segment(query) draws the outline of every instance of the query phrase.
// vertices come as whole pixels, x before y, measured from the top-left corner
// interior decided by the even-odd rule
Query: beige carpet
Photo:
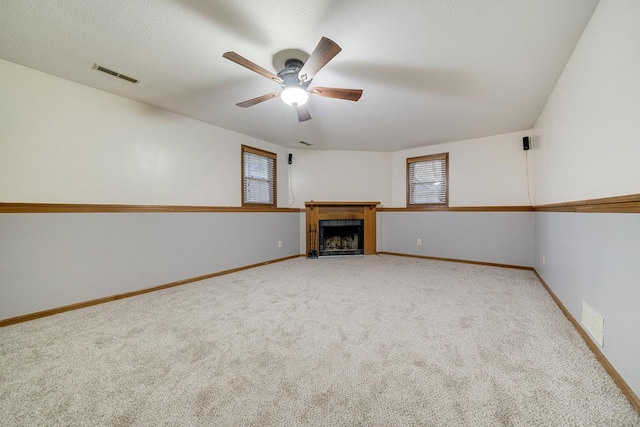
[[[545,291],[532,272],[389,256],[308,260],[300,258],[0,329],[0,426],[70,425],[143,426],[237,425],[396,426],[640,426],[640,419]]]

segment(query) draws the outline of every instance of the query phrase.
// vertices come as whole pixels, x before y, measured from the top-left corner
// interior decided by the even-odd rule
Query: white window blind
[[[276,182],[275,178],[276,162],[276,155],[274,154],[243,146],[242,168],[243,174],[243,204],[253,204],[276,205]]]
[[[412,158],[407,159],[408,169],[408,197],[409,205],[423,205],[432,204],[447,205],[447,184],[448,153],[435,155]]]

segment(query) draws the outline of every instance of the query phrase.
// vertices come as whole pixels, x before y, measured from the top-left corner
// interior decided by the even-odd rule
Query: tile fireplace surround
[[[364,220],[364,255],[373,255],[377,253],[376,244],[376,206],[381,202],[359,201],[323,201],[319,202],[313,201],[305,202],[306,212],[306,224],[305,233],[307,233],[307,255],[312,249],[319,253],[319,242],[316,234],[315,242],[312,243],[308,237],[309,230],[319,230],[319,222],[322,220]]]

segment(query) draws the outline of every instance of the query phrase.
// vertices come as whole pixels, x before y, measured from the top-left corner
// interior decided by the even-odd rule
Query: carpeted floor
[[[312,260],[296,259],[20,324],[0,329],[0,426],[70,425],[139,426],[241,425],[394,426],[640,426],[639,417],[531,272],[527,271],[389,256],[369,256]]]

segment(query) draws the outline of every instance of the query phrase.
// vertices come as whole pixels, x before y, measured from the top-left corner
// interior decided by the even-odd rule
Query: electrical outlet
[[[278,247],[281,248],[282,246],[282,241],[278,241]]]
[[[542,261],[543,265],[546,264],[546,258],[544,252],[542,255]]]
[[[421,239],[417,239],[417,245],[420,246],[422,245],[422,243]]]

